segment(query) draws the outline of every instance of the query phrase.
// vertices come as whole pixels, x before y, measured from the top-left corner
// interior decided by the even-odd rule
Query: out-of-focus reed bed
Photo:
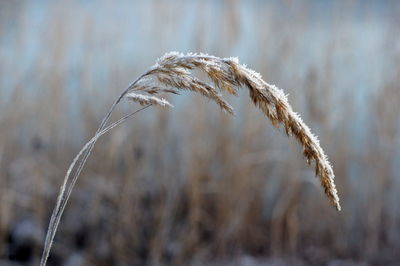
[[[300,155],[299,146],[266,123],[262,113],[253,107],[246,96],[230,99],[237,112],[234,119],[219,111],[217,107],[197,96],[183,95],[184,101],[174,101],[174,111],[147,110],[99,141],[73,193],[55,241],[48,265],[125,265],[213,265],[259,265],[270,263],[306,264],[347,263],[395,264],[400,258],[396,251],[400,249],[400,211],[399,207],[400,179],[396,166],[400,163],[399,121],[398,117],[400,100],[399,76],[400,68],[396,18],[388,10],[398,10],[397,5],[382,7],[385,16],[379,17],[373,10],[357,20],[352,16],[358,6],[338,5],[332,13],[332,22],[322,27],[312,21],[314,5],[283,4],[291,16],[284,19],[273,14],[282,14],[276,4],[254,5],[243,2],[221,6],[202,1],[181,8],[200,7],[193,13],[198,20],[189,25],[193,31],[192,41],[180,46],[186,31],[171,19],[176,17],[174,6],[169,7],[166,2],[150,1],[149,4],[138,4],[138,12],[129,4],[114,11],[123,12],[115,17],[104,11],[109,7],[103,3],[102,11],[108,26],[103,28],[97,18],[78,4],[59,3],[46,6],[45,26],[31,18],[35,4],[19,1],[20,6],[1,2],[0,45],[0,192],[0,261],[5,264],[11,261],[24,261],[37,266],[43,246],[44,234],[61,179],[74,155],[95,130],[110,102],[134,77],[146,70],[155,58],[170,50],[205,51],[222,57],[235,55],[289,93],[291,102],[318,136],[334,167],[343,207],[340,216],[323,198],[323,191]],[[137,13],[157,14],[154,19],[145,21],[148,28],[137,30],[144,39],[126,44],[128,32],[134,23],[119,23]],[[43,36],[38,49],[28,38],[32,31]],[[211,12],[218,12],[220,24],[210,31]],[[127,104],[114,115],[131,110],[131,105]],[[158,34],[160,23],[165,21],[164,30]],[[144,48],[151,40],[159,45]],[[128,16],[122,10],[134,12]]]

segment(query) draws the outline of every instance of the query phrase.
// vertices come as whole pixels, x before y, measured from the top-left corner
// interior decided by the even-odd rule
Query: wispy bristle
[[[136,102],[142,105],[148,105],[150,104],[165,107],[174,107],[168,101],[162,98],[161,99],[154,96],[149,96],[140,94],[136,94],[136,93],[131,92],[127,94],[126,93],[125,97],[132,101]]]

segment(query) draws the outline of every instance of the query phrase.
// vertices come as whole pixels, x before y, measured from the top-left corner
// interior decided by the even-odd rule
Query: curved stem
[[[119,96],[115,102],[114,102],[109,111],[103,119],[100,125],[91,141],[80,151],[71,164],[67,172],[62,185],[61,185],[57,200],[56,205],[53,210],[48,229],[46,236],[44,249],[42,255],[40,265],[45,266],[48,258],[58,225],[67,202],[74,186],[90,154],[97,140],[102,134],[98,134],[102,132],[105,133],[117,125],[115,123],[109,126],[114,126],[103,132],[105,126],[109,120],[112,113],[115,109],[118,104],[130,89],[142,78],[148,74],[146,73],[139,77],[126,88]],[[79,164],[70,184],[67,186],[71,173],[77,162],[77,160],[82,156],[84,157]],[[150,106],[149,105],[131,114],[132,115]],[[125,117],[121,122],[121,123],[129,117]],[[65,192],[66,186],[67,188],[67,192]]]

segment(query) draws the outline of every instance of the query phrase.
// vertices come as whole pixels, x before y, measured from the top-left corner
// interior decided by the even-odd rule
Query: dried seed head
[[[176,52],[164,54],[157,62],[130,91],[139,91],[152,95],[157,95],[163,93],[176,93],[180,90],[187,90],[198,93],[217,103],[221,109],[233,115],[233,109],[217,90],[235,95],[240,87],[248,88],[251,101],[267,116],[274,126],[283,126],[288,136],[294,136],[303,148],[303,153],[308,163],[314,162],[316,175],[318,176],[328,198],[335,207],[340,210],[339,199],[334,182],[334,174],[331,166],[317,139],[298,114],[293,111],[284,92],[275,86],[267,83],[263,80],[260,74],[240,64],[238,58],[220,58],[204,54],[195,54],[191,53],[186,55]],[[130,98],[142,104],[153,102],[158,105],[170,105],[165,100],[150,96],[132,94]],[[200,80],[190,71],[199,70],[205,73],[214,84],[215,88]]]

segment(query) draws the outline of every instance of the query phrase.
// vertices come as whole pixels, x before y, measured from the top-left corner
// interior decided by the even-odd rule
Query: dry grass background
[[[44,234],[62,177],[70,161],[85,141],[94,133],[101,118],[119,92],[167,50],[203,51],[223,57],[234,55],[262,74],[264,78],[289,93],[289,100],[318,136],[334,167],[337,185],[343,203],[340,214],[328,206],[318,182],[300,154],[302,148],[266,123],[261,112],[252,106],[245,92],[238,92],[244,97],[228,98],[237,111],[234,119],[203,99],[189,94],[170,98],[176,106],[173,112],[158,109],[146,110],[99,141],[71,197],[56,238],[49,265],[206,265],[322,264],[339,265],[366,264],[396,265],[400,258],[400,210],[399,206],[400,178],[396,167],[400,162],[399,148],[400,56],[398,20],[399,6],[396,2],[346,1],[330,4],[305,1],[290,1],[261,3],[257,1],[231,1],[216,3],[209,1],[154,1],[122,2],[117,6],[105,0],[97,3],[2,1],[0,9],[0,264],[22,263],[37,266],[43,245]],[[125,103],[115,117],[133,109],[131,104]]]

